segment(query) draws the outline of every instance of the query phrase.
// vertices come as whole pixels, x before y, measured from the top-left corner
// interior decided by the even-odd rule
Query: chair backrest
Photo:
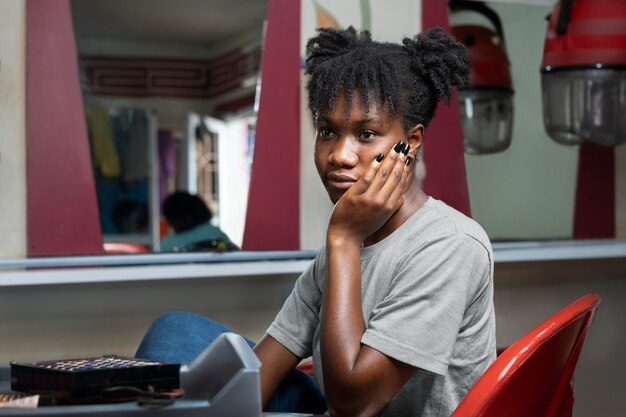
[[[149,249],[142,245],[135,243],[131,243],[118,242],[114,243],[104,243],[103,246],[105,253],[110,254],[131,254],[146,253],[150,253]]]
[[[519,417],[523,416],[544,417],[556,417],[561,413],[564,402],[569,392],[571,380],[584,342],[601,298],[596,294],[589,294],[577,300],[556,313],[505,350],[477,381],[452,415],[452,417],[489,417],[496,416]]]

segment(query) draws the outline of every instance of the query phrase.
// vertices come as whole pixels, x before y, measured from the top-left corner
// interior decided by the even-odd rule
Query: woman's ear
[[[420,123],[410,128],[407,132],[407,139],[408,143],[411,147],[410,153],[414,156],[417,151],[421,148],[424,132],[424,125]]]

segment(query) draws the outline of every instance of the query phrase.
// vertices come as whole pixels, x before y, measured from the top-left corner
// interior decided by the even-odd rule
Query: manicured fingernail
[[[407,155],[411,146],[407,143],[406,145],[405,143],[404,149],[402,151],[403,154],[406,155]]]
[[[413,159],[409,156],[407,156],[405,164],[407,165],[405,166],[409,166],[411,164],[412,160]]]
[[[382,153],[380,154],[375,158],[377,162],[381,162],[384,158],[384,154]]]
[[[397,144],[395,145],[394,150],[395,152],[400,153],[403,149],[405,145],[406,144],[402,141],[401,141]]]

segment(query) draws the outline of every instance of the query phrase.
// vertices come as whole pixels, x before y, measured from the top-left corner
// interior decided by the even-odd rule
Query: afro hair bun
[[[451,95],[451,86],[464,87],[469,83],[470,67],[467,57],[465,46],[456,40],[440,28],[436,27],[417,35],[413,38],[404,38],[402,43],[410,55],[412,69],[432,85],[437,98],[443,98],[448,105]]]
[[[333,28],[317,28],[317,35],[308,40],[306,47],[306,62],[307,64],[306,73],[310,74],[317,67],[329,59],[346,54],[372,42],[371,35],[368,31],[358,31],[351,26],[344,30],[337,30]]]

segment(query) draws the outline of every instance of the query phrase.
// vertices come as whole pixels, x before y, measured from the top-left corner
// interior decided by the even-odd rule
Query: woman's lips
[[[333,188],[346,190],[353,186],[357,180],[351,177],[346,175],[333,173],[330,173],[326,175],[328,185]]]

